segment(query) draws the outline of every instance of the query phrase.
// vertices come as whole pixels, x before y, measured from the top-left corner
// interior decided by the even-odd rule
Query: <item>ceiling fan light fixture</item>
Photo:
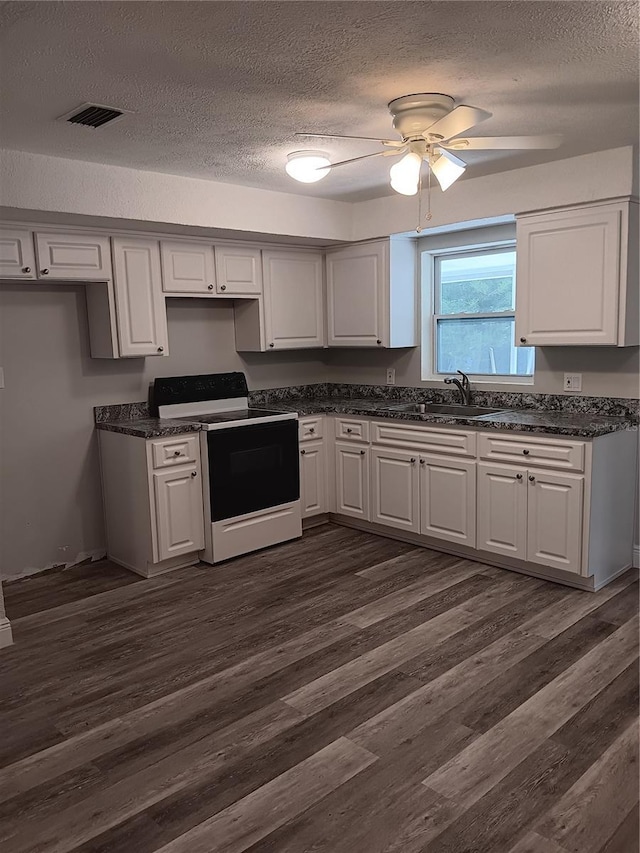
[[[422,161],[422,157],[418,154],[414,152],[410,152],[391,167],[389,175],[391,187],[397,192],[404,195],[410,196],[414,195],[418,192],[419,178]]]
[[[287,162],[285,166],[285,170],[289,176],[298,181],[304,183],[313,183],[319,181],[329,173],[331,163],[327,155],[324,152],[304,150],[290,153],[287,157]]]
[[[463,174],[466,168],[466,164],[458,158],[443,150],[441,153],[431,158],[429,162],[431,170],[438,181],[442,190],[445,191]]]

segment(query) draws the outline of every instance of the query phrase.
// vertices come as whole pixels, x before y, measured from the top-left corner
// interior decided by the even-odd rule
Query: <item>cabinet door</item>
[[[303,518],[327,512],[326,491],[326,448],[322,441],[306,442],[300,450],[301,506],[301,513]]]
[[[109,280],[112,276],[109,237],[97,235],[75,234],[36,233],[36,243],[38,276],[52,279],[75,280]]]
[[[584,477],[576,475],[550,473],[532,469],[527,472],[528,496],[527,561],[578,573],[581,573],[581,555]]]
[[[161,241],[162,288],[165,293],[191,295],[215,295],[215,268],[213,246],[179,241]]]
[[[136,238],[113,238],[115,292],[119,343],[121,356],[128,357],[159,355],[168,355],[168,337],[165,305],[161,287],[161,274],[159,244],[156,240]]]
[[[262,251],[264,293],[265,337],[267,347],[273,349],[285,349],[323,347],[324,341],[322,255],[275,251]]]
[[[15,279],[36,279],[36,268],[32,233],[26,230],[2,228],[0,232],[0,277]]]
[[[178,469],[168,470],[153,474],[157,543],[157,561],[204,549],[203,497],[197,467],[184,466]]]
[[[420,478],[421,534],[459,543],[475,548],[476,544],[476,462],[452,458],[422,455],[420,459]]]
[[[618,307],[620,287],[620,266],[621,210],[605,207],[600,210],[558,212],[522,220],[517,222],[517,276],[516,341],[521,345],[555,345],[616,344],[618,340]]]
[[[238,295],[258,295],[262,293],[262,274],[260,249],[215,245],[216,291],[227,296]]]
[[[336,442],[335,446],[336,460],[336,512],[369,521],[369,449]]]
[[[376,347],[389,345],[389,330],[387,296],[389,288],[389,248],[387,242],[382,241],[328,252],[326,257],[328,316],[328,346]]]
[[[407,453],[371,448],[371,521],[393,527],[420,533],[420,493],[417,455]]]
[[[477,549],[507,555],[524,561],[527,557],[527,474],[525,470],[507,466],[480,463],[477,467]]]

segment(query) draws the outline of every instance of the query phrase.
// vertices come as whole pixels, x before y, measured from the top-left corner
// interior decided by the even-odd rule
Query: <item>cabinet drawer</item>
[[[151,441],[153,468],[165,468],[190,462],[198,461],[199,453],[198,434],[194,433],[187,436],[176,436],[169,439]]]
[[[339,417],[335,419],[335,438],[342,439],[369,442],[369,423],[368,421]]]
[[[541,438],[522,435],[508,435],[481,433],[479,437],[479,458],[497,461],[516,462],[556,469],[583,471],[585,460],[585,442],[569,441],[550,438]]]
[[[396,422],[390,421],[386,423],[372,423],[372,443],[388,446],[406,447],[422,451],[434,453],[445,453],[452,456],[465,456],[474,457],[476,453],[476,433],[469,431],[427,427],[415,424],[400,425]]]
[[[314,417],[299,419],[299,441],[308,441],[323,438],[324,436],[324,418],[320,416]]]

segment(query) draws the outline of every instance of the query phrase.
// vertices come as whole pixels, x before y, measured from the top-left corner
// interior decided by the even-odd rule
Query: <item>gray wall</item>
[[[168,299],[170,357],[113,361],[90,359],[84,288],[80,285],[1,285],[0,290],[0,362],[5,374],[5,389],[0,391],[0,571],[3,577],[19,576],[62,563],[72,563],[105,550],[97,445],[91,408],[96,405],[147,399],[149,385],[155,376],[245,369],[251,389],[325,380],[326,370],[317,353],[249,354],[246,361],[235,352],[232,302],[219,300]]]

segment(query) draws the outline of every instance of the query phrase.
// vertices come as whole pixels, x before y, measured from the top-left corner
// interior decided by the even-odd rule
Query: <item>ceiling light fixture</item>
[[[319,181],[329,173],[331,164],[327,155],[322,152],[305,150],[307,151],[296,151],[289,154],[285,168],[288,175],[298,181],[305,183],[313,183]]]
[[[422,161],[426,161],[443,191],[447,189],[464,173],[467,164],[450,151],[516,150],[552,149],[561,145],[562,137],[555,135],[501,137],[463,137],[462,134],[491,117],[491,113],[479,108],[465,105],[456,106],[452,96],[435,93],[422,93],[393,99],[388,105],[393,121],[393,127],[402,138],[393,140],[376,137],[367,137],[328,133],[298,132],[295,137],[313,137],[323,139],[343,138],[376,142],[384,146],[384,150],[332,163],[324,153],[312,151],[298,151],[289,155],[286,170],[289,175],[304,182],[311,182],[321,179],[332,169],[371,157],[405,155],[390,170],[391,188],[404,195],[416,195],[419,191]]]

